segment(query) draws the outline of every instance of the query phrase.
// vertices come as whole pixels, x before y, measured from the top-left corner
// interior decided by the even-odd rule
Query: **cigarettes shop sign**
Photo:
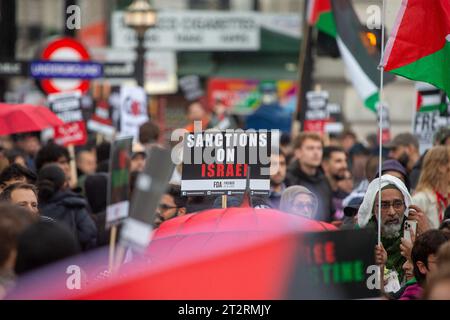
[[[209,50],[236,51],[254,51],[259,49],[260,45],[260,29],[259,24],[255,15],[251,13],[215,12],[216,11],[195,11],[165,12],[163,11],[158,14],[158,20],[157,25],[146,32],[145,37],[145,47],[153,49],[186,50],[204,51]],[[115,12],[112,17],[112,46],[129,48],[136,46],[137,42],[135,36],[135,32],[131,29],[126,27],[123,22],[123,12]]]
[[[270,178],[269,173],[271,152],[276,144],[277,131],[258,131],[246,132],[242,130],[228,130],[223,132],[218,131],[208,132],[187,133],[184,138],[182,176],[181,190],[183,195],[224,195],[243,194],[246,189],[247,176],[249,176],[249,187],[252,194],[267,195],[270,189]]]

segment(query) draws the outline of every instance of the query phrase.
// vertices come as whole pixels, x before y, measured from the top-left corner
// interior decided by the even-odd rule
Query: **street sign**
[[[40,79],[56,78],[71,79],[93,79],[102,77],[102,65],[98,63],[90,62],[79,62],[57,61],[33,61],[30,65],[30,74],[33,78]]]
[[[20,61],[1,61],[0,64],[0,76],[26,76],[27,74],[27,69],[28,65],[26,62]]]
[[[45,75],[57,74],[59,78],[48,78],[40,80],[41,88],[48,94],[69,91],[79,90],[83,92],[88,91],[90,82],[88,79],[59,79],[63,68],[61,68],[62,64],[53,64],[43,65],[42,61],[59,61],[57,62],[67,61],[71,63],[71,67],[81,69],[82,65],[76,62],[87,62],[90,60],[90,56],[86,48],[79,42],[73,39],[65,37],[67,38],[60,38],[49,43],[44,49],[41,55],[41,61],[34,63],[35,68],[34,72],[38,75],[42,76]],[[98,73],[98,64],[93,68]]]

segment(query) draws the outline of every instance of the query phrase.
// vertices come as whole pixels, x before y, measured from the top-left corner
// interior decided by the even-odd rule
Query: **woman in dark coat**
[[[88,205],[86,200],[80,195],[69,190],[64,187],[65,183],[65,175],[62,169],[57,164],[47,164],[39,171],[37,184],[38,190],[40,214],[61,222],[68,226],[79,243],[82,250],[86,250],[96,247],[97,241],[97,230],[94,222],[88,212]]]

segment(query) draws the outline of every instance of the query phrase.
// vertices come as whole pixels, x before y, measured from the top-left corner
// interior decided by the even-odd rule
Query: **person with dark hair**
[[[194,213],[202,211],[207,210],[213,207],[216,199],[215,197],[198,195],[200,196],[188,196],[186,197],[187,201],[186,206],[186,212],[187,214]]]
[[[344,218],[343,209],[343,200],[350,194],[339,188],[338,182],[344,180],[346,176],[345,176],[348,169],[347,162],[347,157],[345,152],[343,148],[336,146],[329,146],[324,148],[323,153],[322,167],[332,190],[332,199],[334,207],[336,210],[333,216],[333,220],[337,222],[342,220]]]
[[[21,275],[47,265],[75,255],[80,252],[79,246],[73,235],[67,227],[57,222],[45,221],[41,221],[26,228],[18,238],[17,251],[17,256],[15,268],[16,275]]]
[[[365,173],[366,166],[369,159],[371,155],[369,150],[361,143],[355,143],[348,152],[349,160],[349,166],[353,175],[355,183],[359,183],[367,177]]]
[[[148,147],[149,146],[158,142],[160,134],[160,130],[158,125],[155,121],[151,120],[150,120],[142,124],[139,128],[139,142],[143,145]]]
[[[348,206],[350,202],[354,199],[358,199],[363,198],[368,188],[369,183],[375,178],[378,168],[378,163],[379,161],[378,156],[373,156],[368,159],[366,164],[365,171],[365,179],[360,182],[354,190],[344,199],[342,204],[344,208]],[[346,215],[344,211],[344,215]]]
[[[389,160],[385,160],[382,164],[382,175],[387,174],[394,176],[398,178],[403,181],[408,190],[411,192],[410,188],[410,184],[408,174],[405,167],[398,161],[394,159],[387,159]],[[379,177],[379,173],[377,168],[377,172],[375,177]]]
[[[32,171],[25,167],[18,164],[12,164],[6,168],[1,172],[0,177],[0,192],[9,185],[20,182],[25,183],[31,184],[35,184],[37,177]]]
[[[344,151],[348,153],[353,146],[357,143],[357,137],[355,133],[352,130],[348,129],[347,129],[340,134],[339,139],[344,150]]]
[[[29,184],[19,182],[11,185],[4,189],[0,196],[0,201],[5,201],[24,208],[30,211],[34,215],[39,216],[38,203],[38,198],[36,186]]]
[[[154,222],[155,228],[158,228],[163,222],[176,217],[186,214],[186,208],[187,198],[181,195],[181,187],[177,185],[169,185],[162,197],[160,201],[159,205],[156,211],[156,217]]]
[[[71,160],[68,150],[64,147],[58,145],[54,143],[50,142],[41,149],[38,153],[36,157],[36,168],[38,173],[43,166],[47,164],[56,163],[63,171],[65,175],[65,181],[69,186],[71,178],[70,160]]]
[[[386,146],[389,150],[389,157],[398,161],[406,168],[409,175],[410,186],[412,190],[415,190],[417,184],[421,173],[421,169],[422,163],[419,148],[419,143],[417,138],[413,134],[409,133],[401,133],[396,135],[392,141]]]
[[[87,250],[96,246],[97,230],[94,222],[87,211],[88,205],[85,199],[81,196],[65,188],[65,175],[61,168],[55,164],[49,164],[40,169],[38,176],[38,185],[39,206],[41,215],[49,217],[66,225],[78,241],[83,250]]]
[[[285,181],[287,168],[285,155],[281,152],[278,154],[272,154],[270,163],[271,167],[270,178],[270,183],[269,202],[271,207],[277,209],[279,208],[281,198],[283,192],[286,188]]]
[[[91,216],[95,223],[97,228],[97,246],[103,246],[108,244],[110,238],[109,235],[110,233],[105,229],[106,223],[107,192],[108,176],[106,173],[97,173],[87,177],[85,181],[84,187],[87,200],[91,209]]]
[[[6,152],[6,156],[10,164],[18,164],[24,167],[27,167],[26,154],[22,151],[18,149],[11,149],[13,150],[9,150]]]
[[[285,156],[286,160],[286,164],[290,164],[291,160],[292,159],[294,150],[293,151],[293,146],[292,146],[290,134],[286,133],[282,133],[280,137],[280,146],[279,144],[280,149],[280,153],[283,153]]]
[[[414,270],[414,276],[417,281],[417,283],[408,287],[403,294],[400,300],[407,300],[420,299],[422,294],[422,289],[425,285],[429,274],[437,270],[437,260],[436,255],[441,245],[449,240],[446,234],[438,230],[429,230],[418,236],[414,243],[411,253],[411,259]]]
[[[41,147],[40,138],[40,132],[28,132],[30,133],[25,133],[14,135],[15,140],[17,148],[21,150],[25,153],[26,157],[25,159],[27,167],[34,172],[36,171],[35,158],[37,154]]]
[[[0,206],[0,300],[5,296],[7,292],[14,284],[15,279],[14,268],[16,263],[17,249],[17,241],[19,236],[23,231],[25,229],[35,221],[28,211],[10,204],[2,203]]]
[[[317,211],[317,215],[314,219],[327,222],[331,222],[334,211],[332,200],[332,191],[329,183],[321,167],[323,151],[323,143],[322,139],[317,133],[307,132],[302,132],[296,139],[294,145],[296,162],[295,160],[288,166],[286,182],[286,186],[300,185],[305,187],[317,196],[319,202],[319,206]]]
[[[94,151],[87,149],[82,149],[80,150],[79,150],[76,156],[77,173],[79,177],[84,175],[85,176],[95,173],[97,168],[97,163],[96,154]]]
[[[439,230],[440,230],[450,235],[450,218],[443,220],[440,226],[439,225]]]

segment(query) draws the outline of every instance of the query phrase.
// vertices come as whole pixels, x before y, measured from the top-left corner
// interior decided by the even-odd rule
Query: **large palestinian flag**
[[[381,54],[377,48],[370,45],[365,31],[354,10],[350,0],[310,0],[308,11],[308,22],[319,30],[335,38],[353,85],[365,106],[375,112],[379,97],[380,72],[378,66],[381,58]],[[394,78],[391,74],[385,73],[384,78],[385,83],[391,82]]]
[[[450,98],[450,0],[403,0],[402,6],[397,21],[396,25],[387,45],[384,62],[385,70],[402,76],[411,79],[426,82],[444,90]]]

